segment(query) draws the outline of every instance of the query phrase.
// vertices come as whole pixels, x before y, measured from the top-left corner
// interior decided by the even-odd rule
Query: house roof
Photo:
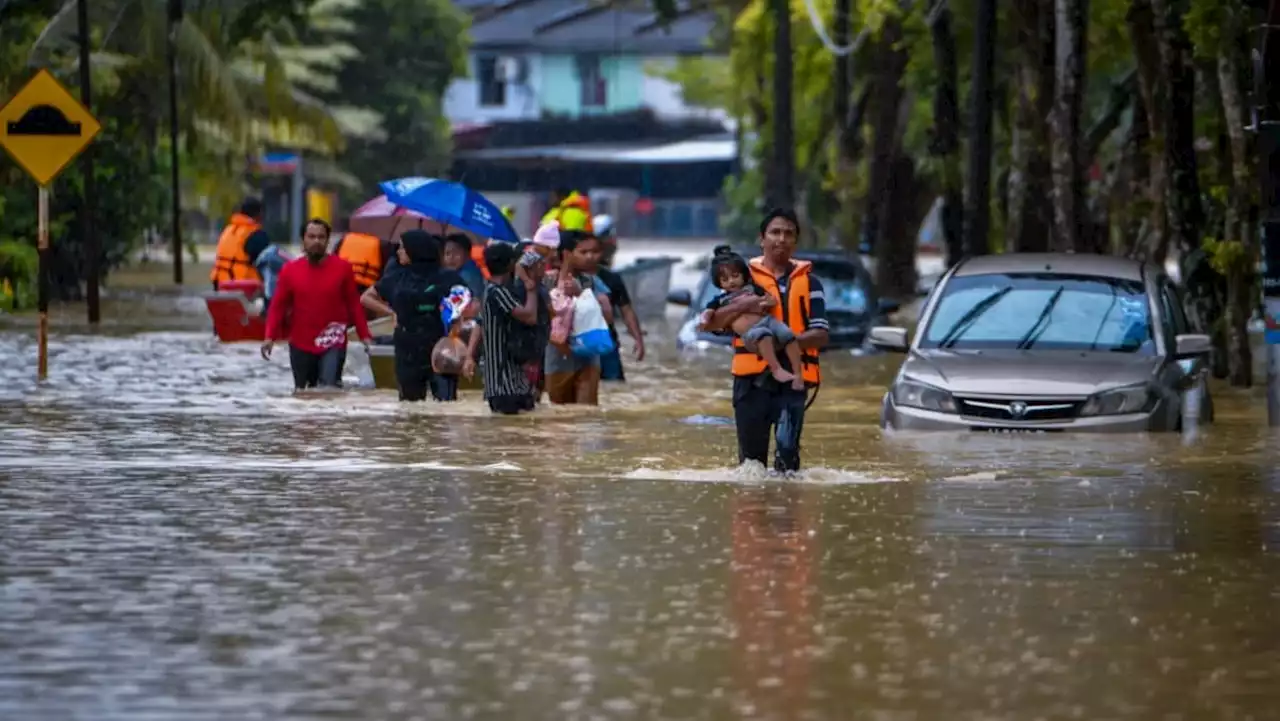
[[[738,157],[734,136],[726,134],[708,136],[672,143],[653,143],[558,145],[512,148],[492,148],[456,152],[454,156],[461,160],[514,161],[550,161],[645,165],[721,162],[732,162]]]
[[[714,15],[709,11],[684,13],[664,27],[646,5],[606,5],[588,0],[508,0],[499,4],[488,5],[475,17],[471,30],[472,48],[479,50],[516,50],[576,53],[623,53],[649,55],[696,54],[708,51],[708,39],[716,22]]]

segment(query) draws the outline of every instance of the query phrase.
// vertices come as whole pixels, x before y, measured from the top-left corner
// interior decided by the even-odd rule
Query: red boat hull
[[[250,302],[260,294],[261,284],[255,281],[231,281],[221,284],[220,290],[205,295],[206,305],[214,326],[215,333],[221,342],[230,343],[251,341],[262,342],[265,338],[265,321]]]

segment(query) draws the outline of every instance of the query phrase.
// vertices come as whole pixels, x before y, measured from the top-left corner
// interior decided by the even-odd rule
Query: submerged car
[[[1125,258],[1074,254],[1006,254],[965,259],[941,278],[922,311],[916,337],[909,342],[907,328],[879,327],[872,329],[869,342],[882,349],[908,354],[883,401],[881,427],[905,430],[1085,431],[1125,432],[1173,430],[1181,428],[1184,404],[1194,404],[1191,417],[1211,421],[1213,408],[1203,379],[1211,346],[1210,337],[1191,331],[1176,287],[1161,269]]]
[[[797,250],[793,257],[813,264],[811,272],[823,285],[827,318],[830,326],[828,344],[824,350],[858,348],[865,344],[868,332],[873,326],[886,322],[887,315],[898,309],[899,303],[878,297],[871,277],[856,255],[839,252]],[[688,307],[676,337],[677,349],[702,350],[717,348],[731,351],[732,336],[697,330],[698,317],[712,299],[721,292],[714,284],[708,274],[703,274],[695,291],[675,290],[668,295],[668,302]],[[735,248],[742,257],[749,258],[759,254],[759,248]],[[710,257],[703,264],[709,265]]]

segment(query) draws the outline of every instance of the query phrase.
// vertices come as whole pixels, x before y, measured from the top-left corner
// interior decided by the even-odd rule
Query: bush
[[[39,260],[38,253],[36,249],[24,243],[3,240],[0,244],[0,303],[14,310],[31,307],[36,301]]]

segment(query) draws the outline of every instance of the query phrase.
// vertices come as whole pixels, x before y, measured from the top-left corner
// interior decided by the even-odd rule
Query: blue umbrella
[[[381,182],[379,186],[390,202],[438,221],[450,227],[469,232],[481,237],[513,243],[520,243],[520,238],[499,208],[481,194],[461,184],[433,178],[411,177]]]

